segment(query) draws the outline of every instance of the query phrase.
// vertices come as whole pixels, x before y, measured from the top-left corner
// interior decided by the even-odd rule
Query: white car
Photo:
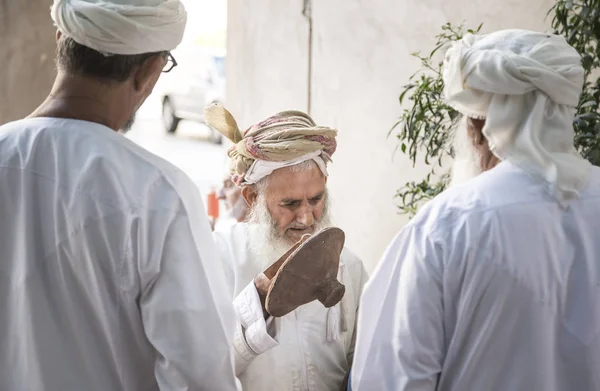
[[[172,53],[178,65],[161,80],[161,87],[162,117],[165,130],[169,133],[175,133],[181,120],[190,120],[203,123],[203,110],[205,106],[214,103],[220,103],[224,102],[225,86],[225,55],[200,49],[188,49],[186,50],[177,50]],[[223,138],[219,132],[211,128],[211,141],[216,144],[221,144]]]

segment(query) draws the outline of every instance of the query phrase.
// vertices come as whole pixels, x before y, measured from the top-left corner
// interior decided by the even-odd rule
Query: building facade
[[[339,129],[338,149],[331,163],[329,185],[333,201],[333,221],[346,232],[348,246],[362,258],[369,270],[373,269],[389,242],[408,220],[397,212],[396,190],[409,181],[420,179],[429,171],[423,166],[413,167],[406,157],[396,150],[396,138],[387,135],[401,113],[398,98],[403,86],[420,65],[409,53],[421,50],[426,53],[431,50],[442,25],[448,22],[474,28],[483,22],[483,32],[512,28],[549,31],[550,19],[545,16],[554,0],[516,1],[412,0],[228,0],[228,17],[227,104],[242,128],[278,111],[292,108],[308,111],[318,123]]]

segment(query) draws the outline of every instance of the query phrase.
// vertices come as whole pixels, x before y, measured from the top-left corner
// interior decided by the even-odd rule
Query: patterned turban
[[[228,150],[232,180],[239,186],[254,184],[280,168],[296,165],[309,160],[314,160],[323,173],[327,177],[327,165],[336,149],[336,142],[337,130],[322,126],[317,126],[310,116],[300,111],[285,111],[274,115],[250,127],[245,131],[241,133],[233,116],[221,104],[213,104],[205,109],[204,117],[207,124],[217,130],[235,144]]]

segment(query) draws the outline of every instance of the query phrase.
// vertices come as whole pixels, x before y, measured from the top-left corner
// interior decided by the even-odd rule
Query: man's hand
[[[258,292],[262,307],[263,311],[263,314],[266,320],[270,316],[266,309],[266,299],[271,282],[271,281],[264,273],[260,273],[254,280],[254,284]]]
[[[266,299],[272,280],[279,269],[288,258],[299,246],[310,238],[311,234],[306,234],[293,246],[288,251],[266,270],[255,277],[254,284],[259,295],[265,319],[267,319],[270,315],[266,309]]]

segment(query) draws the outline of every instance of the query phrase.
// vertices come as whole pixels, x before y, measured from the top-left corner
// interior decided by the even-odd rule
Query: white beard
[[[453,146],[455,156],[451,172],[451,179],[450,186],[452,187],[468,181],[474,178],[483,172],[481,165],[481,157],[468,134],[466,119],[466,117],[461,120],[454,133]]]
[[[263,270],[275,262],[293,246],[295,242],[290,243],[289,240],[279,235],[276,222],[272,218],[267,207],[265,198],[260,194],[254,205],[250,211],[247,222],[248,244],[248,250],[255,261],[258,262]],[[328,203],[328,195],[326,194],[325,206],[323,212],[321,220],[314,224],[315,232],[331,226],[331,222]]]

